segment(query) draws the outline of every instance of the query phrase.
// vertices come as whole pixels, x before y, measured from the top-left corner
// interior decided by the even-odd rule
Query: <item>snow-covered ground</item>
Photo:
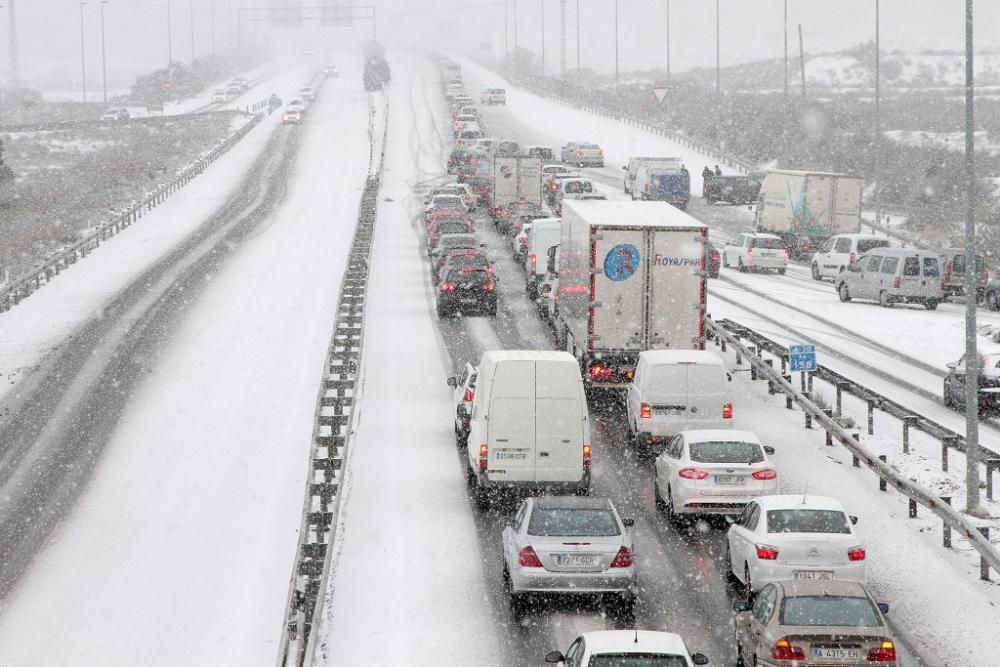
[[[360,85],[360,63],[354,62],[349,76],[326,84],[302,128],[282,128],[303,133],[287,199],[211,280],[148,373],[107,446],[96,478],[0,612],[0,663],[7,665],[272,665],[277,657],[285,598],[295,552],[315,404],[342,271],[368,161],[368,100]],[[58,279],[53,285],[0,318],[6,339],[18,334],[20,363],[33,363],[126,282],[221,207],[279,120],[275,116],[164,206]],[[282,76],[283,87],[292,93],[304,81],[301,71]]]

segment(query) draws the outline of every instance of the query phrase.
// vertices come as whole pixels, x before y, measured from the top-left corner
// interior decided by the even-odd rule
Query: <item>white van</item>
[[[640,453],[658,453],[675,434],[683,430],[732,428],[733,406],[728,384],[730,378],[720,357],[711,351],[685,350],[641,351],[633,380],[628,386],[626,395],[627,427],[630,438]]]
[[[559,245],[561,238],[561,220],[557,218],[545,218],[532,221],[527,240],[527,251],[524,261],[526,272],[526,290],[528,298],[535,302],[538,295],[538,286],[545,276],[548,260],[548,248]]]
[[[867,234],[839,234],[827,240],[813,256],[811,264],[811,272],[813,279],[818,280],[829,277],[834,278],[856,261],[857,257],[877,248],[892,247],[889,239]]]
[[[683,163],[680,157],[630,157],[629,162],[627,166],[622,167],[626,172],[624,179],[624,192],[627,194],[631,193],[638,171],[641,166],[659,165],[664,168],[673,167],[679,169]]]
[[[841,301],[846,302],[856,299],[876,300],[884,307],[891,307],[897,303],[911,303],[920,304],[932,311],[945,298],[941,257],[937,251],[893,248],[877,248],[864,255],[837,276],[835,286]]]
[[[478,367],[477,383],[470,420],[468,444],[468,477],[478,507],[486,508],[492,494],[500,490],[526,491],[535,489],[558,490],[586,495],[590,485],[590,435],[588,410],[578,363],[570,354],[560,351],[485,351]]]

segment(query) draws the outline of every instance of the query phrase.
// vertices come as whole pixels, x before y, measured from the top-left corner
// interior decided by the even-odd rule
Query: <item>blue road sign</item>
[[[794,345],[789,347],[789,367],[790,372],[813,372],[817,370],[817,362],[815,349],[815,345]]]

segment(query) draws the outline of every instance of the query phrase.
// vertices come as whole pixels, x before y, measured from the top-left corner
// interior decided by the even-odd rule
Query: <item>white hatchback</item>
[[[616,666],[641,665],[672,667],[689,667],[709,664],[709,659],[702,653],[690,652],[682,638],[675,633],[641,630],[603,630],[584,633],[576,638],[565,652],[553,651],[545,656],[545,662],[573,666],[612,665]]]
[[[725,244],[722,254],[723,266],[736,268],[741,272],[761,270],[773,270],[780,274],[785,274],[789,258],[789,252],[784,242],[777,236],[771,234],[745,233],[739,235]]]
[[[727,558],[730,575],[743,584],[748,600],[766,584],[786,580],[845,580],[866,583],[867,575],[866,549],[853,529],[858,517],[849,516],[839,501],[832,497],[800,495],[773,495],[755,499],[748,504],[735,524],[730,527],[727,537]]]
[[[691,430],[678,433],[655,462],[654,494],[657,506],[666,510],[669,519],[675,519],[678,515],[699,513],[737,515],[756,497],[777,494],[779,485],[778,474],[767,457],[775,452],[772,447],[762,445],[757,436],[750,431],[722,430]]]

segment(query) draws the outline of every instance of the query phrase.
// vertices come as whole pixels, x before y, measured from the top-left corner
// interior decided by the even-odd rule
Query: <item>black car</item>
[[[989,353],[981,353],[978,387],[978,412],[980,416],[995,416],[1000,415],[1000,349]],[[964,411],[965,399],[965,384],[966,376],[965,357],[956,362],[948,364],[948,372],[944,379],[943,386],[943,403],[948,407]]]
[[[760,188],[760,183],[748,176],[732,175],[716,176],[704,181],[703,188],[703,195],[707,204],[712,205],[720,201],[738,205],[747,205],[756,201]]]
[[[510,235],[516,234],[515,227],[519,230],[522,225],[535,219],[550,217],[552,212],[543,205],[525,201],[515,201],[494,212],[494,218],[498,231],[503,234]]]
[[[494,317],[497,313],[497,292],[495,278],[489,271],[468,266],[449,269],[438,284],[437,295],[437,314],[440,319],[455,314],[466,314],[470,312],[485,313]]]
[[[709,278],[718,278],[720,269],[721,259],[721,253],[718,247],[711,243],[706,243],[705,269]]]

